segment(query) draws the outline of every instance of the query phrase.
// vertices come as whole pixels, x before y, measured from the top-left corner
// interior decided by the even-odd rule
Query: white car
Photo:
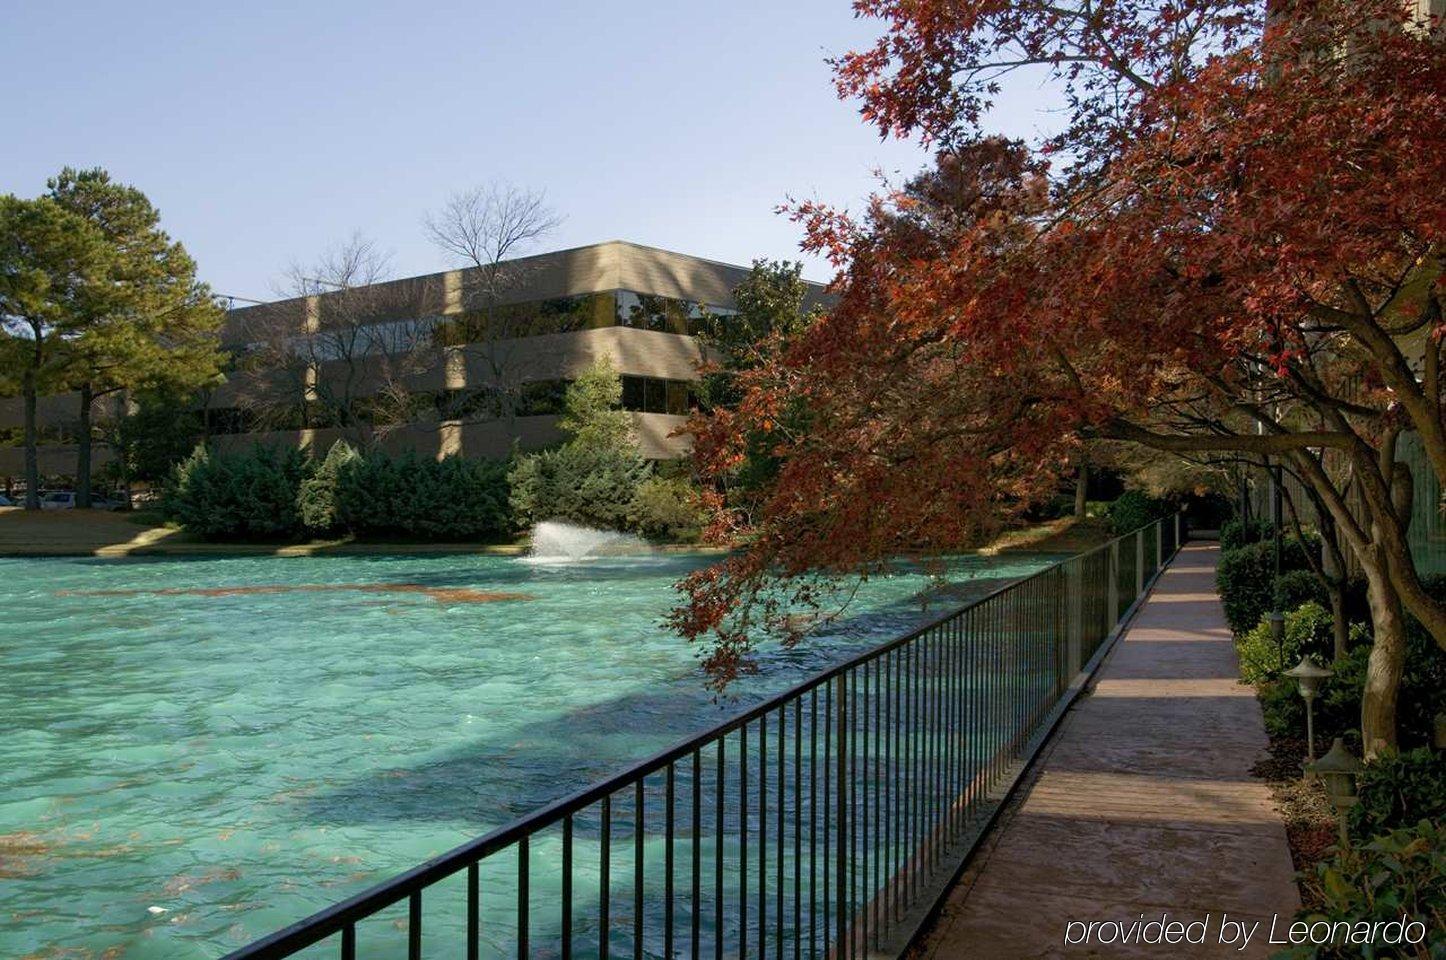
[[[53,491],[42,495],[40,505],[43,510],[63,510],[74,509],[77,505],[78,495],[72,491]],[[117,501],[110,500],[93,494],[92,499],[92,509],[103,510],[114,510],[119,509],[120,505]]]

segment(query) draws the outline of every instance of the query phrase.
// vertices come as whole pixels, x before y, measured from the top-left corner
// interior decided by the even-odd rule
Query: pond
[[[948,564],[946,599],[926,572],[906,565],[862,584],[845,615],[795,649],[765,648],[760,671],[719,702],[705,689],[693,649],[661,626],[676,579],[710,559],[678,554],[548,566],[495,556],[257,558],[133,560],[48,559],[0,560],[0,956],[46,958],[212,958],[579,788],[856,652],[900,633],[948,605],[987,592],[1054,559],[1045,555],[958,559]]]

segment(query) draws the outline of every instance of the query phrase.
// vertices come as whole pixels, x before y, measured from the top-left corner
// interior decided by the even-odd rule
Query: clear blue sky
[[[757,256],[798,258],[798,228],[771,211],[789,194],[855,204],[873,187],[872,169],[912,173],[925,156],[912,144],[883,143],[833,91],[825,57],[871,41],[881,25],[854,19],[847,0],[548,2],[401,3],[376,0],[278,3],[40,3],[0,0],[6,40],[6,95],[0,99],[0,191],[33,196],[62,165],[100,166],[143,189],[162,210],[165,228],[188,246],[217,292],[267,299],[282,269],[359,230],[391,252],[398,275],[430,272],[449,264],[423,237],[419,217],[457,189],[496,179],[544,191],[565,220],[545,249],[621,238],[742,264]],[[810,262],[807,275],[826,279],[826,266]],[[1020,115],[1017,133],[1034,122]]]

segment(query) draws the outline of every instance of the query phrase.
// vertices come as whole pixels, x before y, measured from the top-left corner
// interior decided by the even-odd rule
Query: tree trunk
[[[1388,577],[1384,558],[1378,555],[1362,563],[1365,572],[1374,633],[1362,701],[1361,731],[1365,755],[1372,758],[1384,747],[1394,747],[1396,743],[1396,713],[1399,684],[1404,670],[1406,635],[1405,617],[1398,596]]]
[[[1085,519],[1087,511],[1088,485],[1088,460],[1082,457],[1079,465],[1075,489],[1074,508],[1074,515],[1076,519]]]
[[[1349,625],[1346,620],[1345,591],[1341,580],[1335,578],[1328,588],[1329,601],[1332,615],[1333,639],[1333,661],[1340,662],[1346,656],[1349,639]]]
[[[36,375],[34,369],[26,369],[23,375],[24,419],[24,464],[26,485],[25,510],[36,510],[40,509],[39,491],[37,408],[37,394]]]
[[[92,385],[88,381],[80,386],[80,408],[78,422],[77,451],[77,476],[76,507],[88,510],[92,505],[92,408],[94,400]]]

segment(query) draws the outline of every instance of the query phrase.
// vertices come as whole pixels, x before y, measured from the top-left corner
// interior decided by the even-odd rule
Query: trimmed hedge
[[[1271,539],[1273,532],[1273,525],[1269,520],[1257,518],[1247,521],[1237,516],[1227,521],[1221,526],[1219,536],[1221,551],[1235,550],[1247,545]]]
[[[1273,542],[1265,541],[1222,553],[1217,570],[1217,585],[1228,622],[1233,632],[1239,634],[1249,630],[1271,609],[1275,584]],[[1310,537],[1304,546],[1292,536],[1283,542],[1281,568],[1283,574],[1290,571],[1310,571],[1305,550],[1319,551],[1319,544]],[[1306,598],[1323,603],[1326,599],[1322,591]],[[1292,583],[1292,590],[1298,589],[1299,580]]]

